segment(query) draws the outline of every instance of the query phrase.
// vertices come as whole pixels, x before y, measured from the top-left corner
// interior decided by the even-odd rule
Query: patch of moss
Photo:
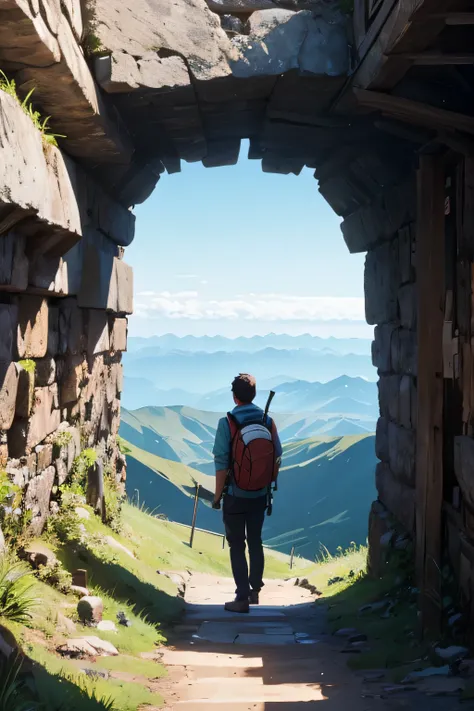
[[[31,374],[34,374],[36,370],[36,363],[35,361],[30,359],[25,359],[27,360],[21,360],[18,362],[21,367],[27,372]]]

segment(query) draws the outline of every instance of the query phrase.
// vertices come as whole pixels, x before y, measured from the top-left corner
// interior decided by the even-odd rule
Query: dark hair
[[[232,391],[235,397],[240,401],[244,403],[250,403],[256,398],[256,380],[251,374],[240,374],[235,377],[232,383]]]

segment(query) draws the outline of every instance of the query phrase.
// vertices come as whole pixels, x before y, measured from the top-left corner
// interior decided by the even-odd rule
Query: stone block
[[[381,415],[390,420],[397,422],[399,421],[399,400],[400,376],[396,375],[385,375],[380,377],[378,384],[379,399],[379,403]]]
[[[37,457],[37,467],[38,471],[42,471],[47,468],[51,466],[53,459],[53,445],[51,443],[43,445],[39,445],[35,448],[35,452]]]
[[[126,318],[109,318],[110,336],[110,350],[113,352],[123,352],[127,350],[127,339],[128,323]]]
[[[26,240],[26,236],[14,230],[13,230],[4,235],[0,236],[0,287],[6,287],[12,291],[25,291],[28,285],[28,275],[29,263],[25,253]]]
[[[454,467],[456,476],[465,502],[470,509],[474,512],[474,478],[472,474],[474,470],[474,439],[466,436],[459,436],[454,438]]]
[[[234,139],[208,140],[207,143],[207,154],[205,158],[203,158],[202,163],[207,168],[236,165],[239,157],[241,141],[239,137]]]
[[[398,237],[400,279],[402,284],[415,281],[415,275],[412,263],[413,242],[412,235],[412,229],[410,225],[408,225],[399,230]]]
[[[367,253],[364,278],[366,319],[369,324],[381,324],[395,321],[398,316],[398,301],[397,303],[399,281],[398,258],[395,241],[383,244]]]
[[[123,261],[115,258],[114,261],[107,302],[107,310],[115,313],[126,314],[128,315],[133,313],[133,269]]]
[[[62,5],[75,36],[79,42],[81,41],[83,34],[84,27],[82,9],[81,0],[62,0]]]
[[[37,387],[45,387],[54,383],[56,379],[57,368],[55,359],[51,357],[47,357],[43,359],[39,359],[36,361],[35,376],[35,383]]]
[[[399,313],[401,326],[407,329],[416,330],[417,312],[416,285],[412,283],[403,285],[399,288],[398,295]]]
[[[16,417],[28,419],[31,413],[34,401],[35,377],[35,370],[29,369],[22,366],[21,363],[17,363],[16,366],[18,374],[18,386],[16,402]]]
[[[390,526],[389,515],[384,506],[379,502],[374,502],[371,507],[369,518],[369,533],[368,538],[369,546],[367,568],[368,573],[371,577],[380,578],[384,573],[387,560],[387,552],[386,547],[381,544],[381,540],[390,530]]]
[[[70,425],[66,422],[62,422],[54,436],[54,441],[56,457],[55,464],[57,470],[59,486],[63,484],[71,472],[76,458],[81,453],[81,443],[79,430],[75,427]]]
[[[59,397],[61,407],[77,402],[81,394],[81,388],[85,385],[87,376],[87,363],[81,355],[75,355],[66,357],[58,366]]]
[[[385,417],[380,417],[377,423],[375,444],[376,454],[377,458],[385,462],[389,461],[388,427],[388,421]]]
[[[399,416],[399,422],[404,428],[416,430],[416,399],[417,395],[416,391],[415,378],[405,375],[400,378]]]
[[[18,308],[16,304],[0,304],[0,332],[2,336],[0,339],[0,362],[10,362],[14,356],[16,349],[16,337],[18,321]]]
[[[41,297],[29,295],[24,295],[18,298],[17,354],[20,359],[42,358],[45,357],[48,349],[49,325],[49,310],[47,300]]]
[[[89,469],[87,476],[87,491],[86,495],[88,505],[92,507],[96,513],[104,517],[104,487],[103,466],[102,462],[99,458],[96,463]]]
[[[392,339],[397,327],[395,324],[383,324],[375,327],[374,332],[374,340],[372,344],[372,360],[373,364],[378,370],[379,374],[387,374],[393,371],[392,364]]]
[[[28,420],[15,419],[12,425],[8,432],[8,449],[10,457],[17,459],[25,455],[27,448]]]
[[[49,514],[49,508],[51,496],[56,474],[54,467],[52,466],[31,480],[28,486],[25,496],[25,508],[32,511],[33,517],[30,526],[31,533],[39,536],[42,532]]]
[[[48,343],[47,354],[50,356],[55,357],[59,355],[59,342],[60,338],[59,333],[59,308],[56,306],[49,306],[48,331]]]
[[[87,352],[89,357],[106,352],[110,351],[110,343],[107,312],[106,311],[89,309],[85,314],[85,323],[87,338]]]
[[[41,388],[35,388],[33,413],[29,421],[27,437],[27,447],[32,448],[39,444],[49,435],[56,431],[60,424],[60,414],[58,396],[58,387],[55,383],[54,385]]]
[[[11,428],[15,415],[18,390],[19,373],[15,363],[9,362],[0,362],[0,430],[8,430]]]
[[[380,500],[393,515],[408,533],[413,534],[415,527],[415,490],[402,482],[395,477],[391,471],[389,465],[385,463],[379,463],[376,469],[376,484]]]
[[[59,352],[62,354],[77,354],[83,352],[84,348],[83,319],[83,311],[78,307],[77,299],[73,298],[62,299],[59,308]]]
[[[417,333],[403,328],[399,328],[394,331],[391,341],[391,349],[392,367],[395,372],[415,376],[417,375]]]
[[[389,461],[391,471],[395,477],[411,487],[415,487],[416,442],[416,435],[414,431],[400,426],[390,421],[388,428]]]
[[[140,81],[140,70],[134,57],[123,52],[115,52],[109,55],[97,58],[94,63],[95,76],[98,82],[107,93],[128,93],[139,87]]]

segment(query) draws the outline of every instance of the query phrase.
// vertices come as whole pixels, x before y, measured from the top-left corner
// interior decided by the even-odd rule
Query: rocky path
[[[347,667],[347,654],[341,653],[347,642],[325,633],[325,608],[313,605],[314,597],[307,591],[288,582],[276,581],[269,582],[262,593],[262,605],[251,609],[249,615],[233,615],[224,611],[223,603],[233,597],[233,581],[200,574],[192,576],[186,591],[187,611],[184,621],[176,629],[171,646],[164,651],[162,660],[169,670],[169,677],[159,684],[168,710],[199,711],[208,707],[230,711],[301,711],[312,708],[330,711],[387,711],[392,709],[443,710],[448,711],[459,705],[459,700],[427,698],[411,692],[400,694],[385,691],[389,682],[383,679],[374,685],[374,675],[352,674]]]

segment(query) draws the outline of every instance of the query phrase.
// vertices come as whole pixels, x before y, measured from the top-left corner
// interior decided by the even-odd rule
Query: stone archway
[[[471,430],[469,371],[470,337],[471,193],[472,77],[468,66],[472,21],[463,1],[424,0],[413,10],[398,2],[355,3],[354,14],[344,14],[333,0],[180,0],[84,0],[7,0],[0,5],[0,68],[6,73],[0,93],[0,231],[1,239],[0,302],[2,385],[0,392],[1,462],[11,478],[25,488],[26,504],[35,511],[34,526],[39,531],[47,518],[52,485],[66,476],[81,441],[95,447],[119,479],[124,478],[124,462],[115,443],[120,414],[121,353],[126,347],[126,317],[132,310],[132,274],[122,257],[134,234],[134,217],[130,207],[147,199],[164,173],[179,172],[181,160],[200,161],[207,167],[236,163],[242,138],[250,138],[249,159],[261,160],[263,171],[298,174],[305,165],[314,169],[320,192],[343,220],[342,233],[350,252],[367,252],[365,285],[367,321],[376,326],[373,357],[380,374],[380,419],[377,432],[379,502],[372,512],[373,565],[388,509],[408,532],[414,533],[417,508],[419,571],[422,587],[433,584],[433,571],[425,573],[427,556],[440,563],[443,473],[433,476],[430,463],[442,457],[442,399],[419,400],[439,391],[440,361],[419,373],[417,350],[417,325],[436,321],[436,328],[425,332],[429,353],[458,348],[456,365],[444,365],[444,379],[452,378],[465,406],[447,438],[460,451],[449,492],[462,490],[469,505],[470,485],[466,484]],[[432,259],[429,235],[422,229],[428,216],[438,238],[444,228],[438,203],[455,204],[458,216],[451,230],[451,281],[445,289],[441,279],[416,281],[421,274],[416,249]],[[14,93],[24,98],[32,88],[35,105],[43,116],[49,115],[58,143],[37,116],[35,127]],[[421,151],[439,156],[420,168],[418,239],[415,177]],[[76,449],[57,452],[54,443],[60,430],[69,430]],[[459,537],[453,536],[454,566],[460,568]],[[442,277],[444,259],[438,239],[437,275]],[[469,304],[454,316],[453,303]],[[34,376],[24,360],[34,361]],[[452,515],[465,511],[461,502]]]

